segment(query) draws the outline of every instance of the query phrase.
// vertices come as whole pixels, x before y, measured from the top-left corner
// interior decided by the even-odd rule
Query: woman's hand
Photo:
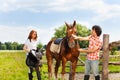
[[[76,35],[72,34],[72,36],[74,39],[78,39],[78,37]]]
[[[23,48],[24,51],[28,53],[31,51],[26,47],[28,46],[24,45]]]
[[[80,52],[84,52],[84,49],[79,48],[78,51]]]

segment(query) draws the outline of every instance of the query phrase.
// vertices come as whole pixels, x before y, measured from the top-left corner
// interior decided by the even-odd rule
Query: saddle
[[[59,38],[55,40],[54,43],[55,44],[59,45],[63,38]]]
[[[60,49],[63,38],[59,38],[57,39],[51,43],[50,50],[51,52],[55,53],[59,53],[60,51]]]

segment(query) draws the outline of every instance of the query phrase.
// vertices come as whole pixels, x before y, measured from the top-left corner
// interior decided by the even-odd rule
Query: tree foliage
[[[90,31],[91,33],[90,29],[89,29],[85,26],[78,24],[76,25],[77,31],[77,35],[80,36],[84,37],[90,35]],[[62,25],[64,26],[60,26],[60,27],[55,29],[54,37],[51,38],[62,38],[66,36],[66,25]],[[79,41],[80,47],[85,48],[88,46],[88,41]]]
[[[6,42],[4,43],[0,42],[0,50],[23,50],[23,45],[25,44],[20,44],[17,42]],[[37,47],[40,48],[44,47],[43,46],[43,44],[42,43],[38,43]]]
[[[43,47],[43,44],[41,42],[37,45],[37,49],[38,47],[39,49]]]
[[[4,43],[0,42],[0,50],[22,50],[23,46],[23,44],[19,44],[18,42],[6,42]]]
[[[113,46],[110,53],[112,55],[114,55],[118,52],[115,52],[119,49],[118,48],[117,46]]]

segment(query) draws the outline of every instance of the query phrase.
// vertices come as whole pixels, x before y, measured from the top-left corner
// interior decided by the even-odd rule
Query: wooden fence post
[[[109,35],[108,34],[104,34],[103,37],[103,54],[102,67],[102,80],[108,80],[108,69],[109,55]]]

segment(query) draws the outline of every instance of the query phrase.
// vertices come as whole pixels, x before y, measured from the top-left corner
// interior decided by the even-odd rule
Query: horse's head
[[[66,36],[67,36],[68,45],[70,48],[74,48],[76,44],[76,43],[73,37],[72,38],[72,34],[76,35],[77,34],[76,25],[76,21],[74,21],[73,24],[69,24],[65,22],[65,23],[67,27],[66,32],[67,32]]]
[[[44,54],[45,49],[43,48],[39,49],[37,49],[36,52],[36,57],[38,60],[42,59],[42,57]]]

